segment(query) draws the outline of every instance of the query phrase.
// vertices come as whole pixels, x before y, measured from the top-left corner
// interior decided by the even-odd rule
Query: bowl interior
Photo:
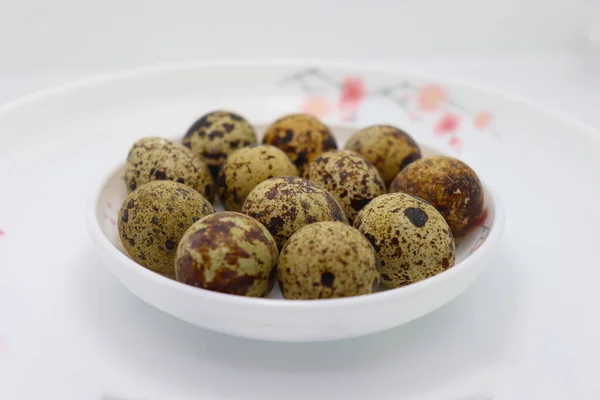
[[[111,174],[103,184],[96,202],[96,217],[103,233],[118,250],[130,258],[122,245],[118,232],[117,223],[118,212],[128,193],[124,182],[125,162]],[[484,193],[485,199],[483,215],[476,228],[471,231],[466,237],[461,240],[457,247],[456,264],[461,262],[477,251],[486,240],[494,224],[494,204],[492,194],[484,184]],[[355,132],[356,128],[340,126],[331,126],[339,145],[341,149],[346,140]],[[428,145],[420,144],[421,149],[424,156],[443,154]],[[274,298],[283,298],[276,284],[269,297]],[[267,125],[255,125],[258,133],[261,137]],[[220,211],[223,208],[217,204],[215,208]],[[125,150],[123,160],[127,156]]]

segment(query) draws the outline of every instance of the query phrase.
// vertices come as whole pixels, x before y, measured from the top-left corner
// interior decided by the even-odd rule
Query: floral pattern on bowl
[[[304,98],[297,111],[307,113],[320,118],[332,118],[343,123],[360,123],[361,119],[360,112],[363,105],[370,100],[384,100],[404,113],[412,122],[427,125],[434,136],[446,142],[448,146],[458,153],[462,151],[465,138],[461,133],[467,126],[479,132],[486,132],[500,139],[499,135],[492,127],[494,116],[492,112],[484,109],[472,110],[453,98],[452,93],[441,84],[428,82],[420,83],[407,80],[370,88],[364,78],[354,75],[338,77],[319,68],[308,68],[281,79],[280,84],[288,86],[295,85],[303,91]]]

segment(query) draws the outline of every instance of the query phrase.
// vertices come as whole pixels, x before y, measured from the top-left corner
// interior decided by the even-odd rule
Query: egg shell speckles
[[[253,145],[236,151],[229,156],[219,174],[218,183],[218,190],[220,198],[225,208],[232,211],[240,211],[247,196],[256,185],[272,177],[285,176],[298,176],[298,171],[296,167],[282,150],[270,145]]]
[[[372,200],[380,195],[386,193],[386,187],[376,168],[359,154],[346,150],[340,150],[324,153],[308,165],[304,172],[303,177],[322,186],[334,196],[343,209],[351,224],[358,212]]]
[[[377,287],[379,283],[379,270],[374,249],[366,238],[357,230],[340,222],[328,222],[315,223],[304,227],[298,231],[289,239],[281,252],[279,266],[279,281],[282,292],[286,299],[322,299],[355,296],[372,293]]]
[[[184,184],[189,186],[201,194],[207,199],[212,202],[214,195],[214,188],[213,179],[206,165],[181,144],[157,137],[147,137],[136,141],[130,149],[127,159],[127,166],[125,176],[126,184],[129,192],[149,182],[159,180],[168,180]]]
[[[455,242],[449,227],[443,217],[433,206],[422,200],[404,193],[394,193],[380,196],[367,205],[358,215],[354,225],[372,244],[380,261],[381,275],[381,282],[384,286],[392,288],[403,286],[430,277],[446,270],[454,265],[456,252]]]
[[[225,162],[229,154],[240,148],[257,143],[257,138],[255,130],[249,122],[241,116],[232,112],[220,110],[212,112],[201,117],[189,128],[183,139],[183,144],[191,149],[192,153],[199,157],[208,167],[215,178],[216,178],[220,169]]]
[[[246,215],[234,212],[219,212],[203,218],[190,227],[183,237],[178,247],[175,265],[176,279],[181,282],[201,288],[224,293],[254,297],[267,297],[275,282],[278,253],[276,243],[268,231],[262,224]]]
[[[455,239],[460,240],[475,226],[483,211],[484,199],[484,192],[480,181],[477,175],[468,165],[452,157],[440,156],[424,158],[409,165],[397,176],[390,187],[390,192],[402,192],[414,195],[427,201],[440,211],[450,226]]]
[[[119,212],[118,221],[118,228],[121,241],[127,252],[136,262],[147,268],[170,278],[175,278],[174,259],[177,246],[180,240],[188,228],[196,221],[205,216],[214,212],[212,205],[199,193],[185,185],[170,181],[155,181],[143,185],[127,196]]]
[[[377,168],[387,187],[401,170],[412,162],[421,158],[421,150],[415,141],[405,132],[395,127],[387,125],[376,125],[359,130],[346,142],[345,149],[355,151],[363,156]]]
[[[337,144],[333,135],[329,128],[319,120],[309,115],[303,114],[289,114],[277,120],[267,128],[265,135],[263,139],[263,143],[275,146],[283,150],[297,166],[300,172],[302,172],[306,164],[313,160],[323,153],[332,150],[337,149]]]
[[[275,177],[262,182],[253,189],[247,197],[242,208],[242,212],[256,219],[266,227],[275,239],[279,249],[281,249],[290,236],[304,226],[321,221],[339,221],[347,223],[347,219],[340,206],[332,195],[321,187],[305,179],[298,177]]]

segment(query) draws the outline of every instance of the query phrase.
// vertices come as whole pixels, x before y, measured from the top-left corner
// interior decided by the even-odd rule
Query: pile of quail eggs
[[[364,295],[386,288],[396,288],[422,280],[451,268],[455,263],[456,243],[472,229],[482,214],[484,196],[480,180],[471,168],[459,160],[445,156],[423,157],[419,146],[406,132],[389,125],[370,126],[356,132],[340,151],[330,128],[316,118],[302,114],[287,115],[273,122],[267,129],[261,144],[252,125],[240,115],[226,111],[215,111],[199,118],[190,128],[180,143],[157,137],[142,138],[133,144],[128,155],[125,179],[129,193],[120,210],[118,222],[119,235],[126,251],[138,264],[166,277],[207,290],[243,296],[267,297],[277,282],[285,299],[322,299]]]

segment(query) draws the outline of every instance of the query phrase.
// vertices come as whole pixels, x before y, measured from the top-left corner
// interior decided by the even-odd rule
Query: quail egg
[[[174,263],[175,251],[181,238],[189,227],[196,221],[205,216],[214,212],[212,205],[200,194],[191,188],[182,184],[170,181],[154,181],[141,186],[127,196],[120,210],[118,218],[118,229],[121,241],[128,254],[137,262],[147,268],[170,278],[175,278]]]
[[[424,158],[413,163],[400,172],[390,187],[390,192],[404,192],[422,198],[437,208],[449,224],[455,239],[460,240],[476,225],[483,211],[484,195],[482,185],[476,173],[466,164],[452,157],[440,156]]]
[[[298,176],[298,170],[285,153],[276,147],[268,145],[253,145],[248,147],[237,150],[229,156],[219,174],[218,183],[218,192],[225,209],[240,212],[247,196],[256,185],[270,178],[280,176]]]
[[[283,296],[287,299],[319,299],[355,296],[372,293],[377,287],[379,283],[379,270],[374,249],[366,238],[358,231],[350,226],[340,222],[326,221],[305,226],[292,235],[285,245],[280,255],[279,268],[279,281]]]
[[[297,166],[300,172],[302,172],[306,164],[318,157],[322,153],[331,150],[337,149],[337,145],[334,136],[328,127],[316,118],[305,114],[289,114],[277,120],[270,126],[267,129],[263,139],[263,143],[275,146],[283,150]]]
[[[357,216],[354,225],[372,244],[380,261],[381,275],[381,282],[385,287],[394,288],[416,282],[444,271],[454,265],[456,249],[454,240],[449,227],[443,217],[434,207],[423,200],[404,193],[394,193],[380,196],[368,204]]]
[[[249,193],[242,207],[242,212],[256,219],[266,227],[275,239],[279,249],[281,249],[290,236],[305,225],[321,221],[339,221],[347,223],[347,219],[334,197],[323,188],[305,179],[298,177],[274,177],[259,184]]]
[[[185,184],[197,191],[211,202],[214,196],[214,188],[213,179],[206,165],[181,144],[157,137],[148,137],[137,140],[131,147],[127,159],[127,166],[125,176],[127,187],[130,192],[151,181],[160,180],[167,180]]]
[[[419,147],[412,137],[403,131],[395,127],[388,125],[375,125],[363,129],[357,132],[350,138],[346,144],[345,149],[355,151],[363,156],[377,168],[387,187],[401,170],[415,160],[421,158],[421,152]]]
[[[206,163],[212,174],[216,178],[221,167],[225,162],[229,154],[240,148],[257,143],[256,132],[249,122],[241,116],[232,112],[220,110],[212,112],[201,117],[189,128],[183,139],[183,143],[186,147],[190,148],[193,153]]]
[[[332,151],[323,154],[309,164],[303,173],[303,177],[322,186],[334,196],[343,209],[351,224],[356,215],[365,205],[378,196],[386,193],[386,188],[382,179],[375,167],[359,154],[346,150]]]
[[[235,212],[217,212],[201,219],[192,225],[184,235],[178,247],[175,262],[176,279],[180,282],[210,290],[225,293],[255,297],[267,297],[275,282],[278,253],[276,244],[272,236],[262,224],[246,215]]]

